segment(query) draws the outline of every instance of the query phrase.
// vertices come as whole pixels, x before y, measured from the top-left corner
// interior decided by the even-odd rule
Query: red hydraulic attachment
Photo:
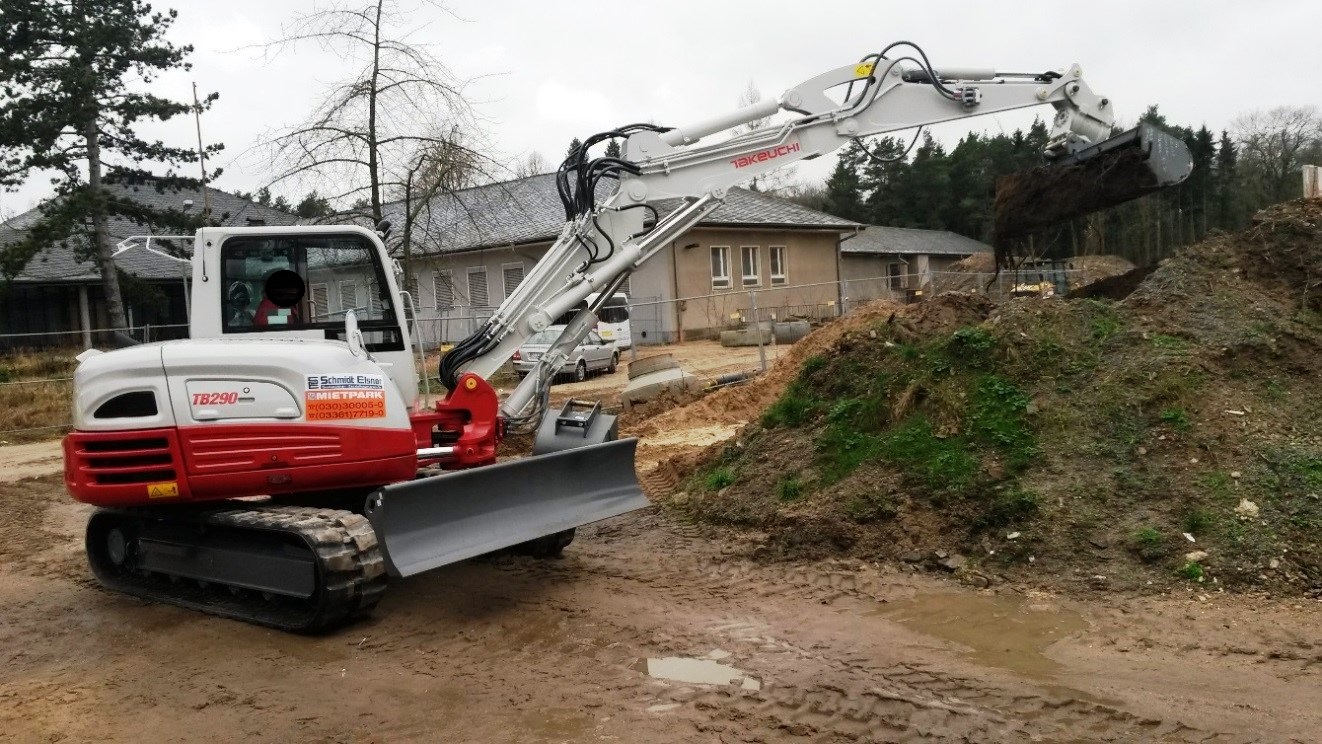
[[[504,422],[499,415],[499,398],[493,387],[484,379],[474,373],[464,373],[444,400],[437,403],[434,411],[418,411],[412,418],[419,458],[419,466],[436,463],[447,469],[459,469],[495,463],[497,446],[504,437]]]

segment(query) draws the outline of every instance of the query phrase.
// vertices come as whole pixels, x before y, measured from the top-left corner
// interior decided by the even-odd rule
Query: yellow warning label
[[[866,77],[871,75],[874,69],[874,65],[871,63],[863,63],[857,65],[855,68],[855,73],[857,77]]]
[[[385,390],[307,390],[305,394],[306,420],[335,420],[378,418],[386,417]]]
[[[179,496],[179,492],[177,482],[161,482],[159,483],[148,484],[148,497],[152,499],[163,498],[173,498]]]

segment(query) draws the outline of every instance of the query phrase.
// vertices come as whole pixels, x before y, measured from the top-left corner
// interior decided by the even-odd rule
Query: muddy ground
[[[889,741],[1308,741],[1322,731],[1322,624],[1318,603],[1185,590],[1147,598],[1121,594],[1084,602],[1001,584],[978,592],[898,563],[875,565],[855,560],[764,564],[744,560],[751,536],[683,524],[650,509],[585,529],[559,561],[506,556],[474,560],[393,584],[371,620],[323,637],[293,636],[107,593],[89,579],[80,548],[86,508],[68,501],[59,480],[58,446],[0,447],[0,621],[0,741],[431,741],[622,742]],[[651,435],[651,453],[678,451],[724,434],[701,419]],[[600,387],[612,383],[598,378],[572,388]],[[643,448],[642,468],[656,460]]]

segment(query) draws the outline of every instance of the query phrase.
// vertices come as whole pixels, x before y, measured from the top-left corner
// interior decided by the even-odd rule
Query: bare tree
[[[750,186],[752,190],[779,194],[792,185],[796,169],[792,166],[779,168],[754,178]],[[753,105],[761,101],[764,97],[751,79],[737,98],[737,106],[741,108]],[[771,117],[764,117],[735,128],[734,137],[755,133],[770,126]]]
[[[411,287],[414,274],[413,257],[417,249],[431,243],[430,214],[437,196],[473,186],[481,180],[483,172],[482,160],[473,149],[463,144],[463,136],[458,130],[452,130],[416,151],[406,163],[398,182],[392,183],[390,191],[396,198],[394,213],[402,217],[403,224],[398,244],[391,247],[401,253],[406,287]]]
[[[550,168],[539,151],[533,151],[517,164],[515,170],[515,177],[521,179],[549,172]]]
[[[1259,196],[1268,203],[1274,203],[1298,196],[1301,182],[1298,175],[1302,166],[1322,155],[1322,115],[1316,105],[1283,106],[1242,114],[1233,121],[1232,130],[1240,145],[1240,166],[1250,182],[1260,190]]]
[[[400,197],[425,182],[444,190],[459,159],[475,170],[483,158],[467,145],[477,130],[475,114],[464,95],[463,85],[432,52],[429,46],[412,40],[418,29],[405,24],[425,6],[444,11],[440,4],[425,0],[418,7],[404,8],[393,0],[328,0],[283,26],[283,37],[262,47],[270,54],[310,43],[332,52],[354,67],[351,75],[332,85],[323,102],[306,122],[274,135],[264,144],[277,168],[273,183],[311,180],[332,203],[362,205],[365,217],[376,223],[384,217],[384,205],[392,195]]]

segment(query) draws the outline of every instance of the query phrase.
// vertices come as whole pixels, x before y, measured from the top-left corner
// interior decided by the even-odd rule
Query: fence
[[[53,347],[109,348],[115,346],[114,335],[118,333],[129,337],[139,343],[149,343],[159,341],[184,338],[188,336],[188,324],[147,324],[133,326],[127,329],[100,328],[87,330],[59,330],[13,333],[0,333],[0,349],[23,349]]]
[[[716,337],[722,330],[739,328],[754,321],[804,320],[819,323],[849,312],[865,302],[881,299],[909,304],[948,291],[981,294],[998,301],[1017,296],[1065,295],[1084,278],[1084,272],[1075,269],[1036,268],[1000,273],[934,272],[851,279],[789,286],[736,289],[674,299],[636,297],[630,303],[632,335],[636,342],[645,345],[677,342]]]
[[[914,302],[947,291],[984,294],[997,300],[1021,294],[1064,294],[1081,276],[1078,270],[1034,269],[1000,274],[947,272],[850,279],[790,286],[739,289],[674,299],[635,296],[630,303],[630,322],[635,351],[637,346],[711,338],[726,329],[739,328],[751,322],[794,320],[824,321],[849,311],[870,300],[887,299],[899,302]],[[0,349],[47,346],[57,342],[59,348],[43,352],[57,359],[65,372],[16,380],[5,365],[0,367],[0,437],[0,441],[52,434],[68,427],[68,397],[71,387],[72,359],[83,346],[83,330],[0,334]],[[428,350],[463,339],[482,326],[496,309],[461,307],[445,311],[423,310],[417,319],[419,342]],[[138,325],[126,333],[142,343],[185,336],[187,325]],[[31,421],[14,412],[44,397],[49,401],[50,420]],[[113,347],[112,329],[93,329],[90,333],[96,347]]]

